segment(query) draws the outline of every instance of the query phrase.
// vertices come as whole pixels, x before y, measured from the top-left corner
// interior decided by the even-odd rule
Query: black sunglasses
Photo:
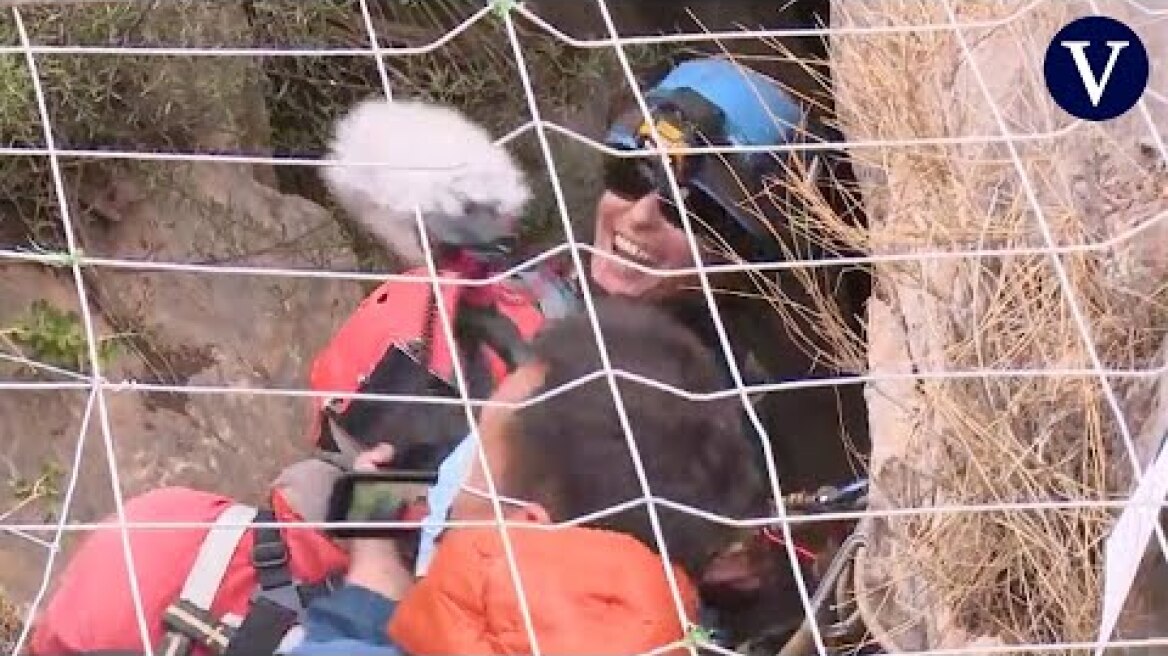
[[[630,202],[636,201],[650,195],[655,195],[660,210],[669,223],[678,228],[683,228],[681,209],[675,202],[669,183],[661,164],[655,157],[629,157],[607,156],[604,163],[604,184],[606,190]],[[678,180],[682,192],[685,208],[693,219],[691,223],[698,237],[717,243],[728,235],[738,231],[735,221],[722,206],[697,187],[687,184],[683,177]]]
[[[604,165],[604,183],[606,190],[630,202],[636,201],[650,195],[656,195],[662,212],[670,223],[677,227],[681,227],[680,208],[674,203],[668,180],[659,161],[646,157],[627,157],[607,156]],[[688,209],[692,212],[696,210],[689,204],[696,190],[686,185],[684,179],[678,179]]]

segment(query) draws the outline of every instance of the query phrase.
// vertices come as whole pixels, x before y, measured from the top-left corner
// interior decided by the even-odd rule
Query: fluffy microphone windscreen
[[[416,230],[415,207],[420,209],[431,241],[442,241],[457,226],[460,232],[492,234],[504,231],[532,197],[525,176],[505,147],[495,144],[487,131],[453,108],[414,100],[369,100],[358,104],[337,121],[328,157],[337,163],[324,166],[321,176],[337,202],[352,217],[407,264],[418,265],[424,262]],[[459,222],[500,222],[500,225],[466,226]]]

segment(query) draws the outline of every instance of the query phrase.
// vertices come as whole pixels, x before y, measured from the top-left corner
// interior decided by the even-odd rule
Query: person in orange
[[[356,539],[345,587],[319,599],[308,606],[305,640],[285,653],[301,656],[328,654],[532,654],[524,616],[528,615],[541,652],[561,654],[632,654],[677,644],[699,618],[698,584],[703,574],[740,536],[739,530],[657,504],[661,545],[645,504],[629,504],[644,497],[641,472],[654,497],[734,519],[765,513],[768,492],[757,473],[734,400],[697,400],[639,381],[618,378],[617,388],[644,472],[637,471],[608,379],[594,376],[602,367],[589,315],[578,314],[549,323],[532,343],[533,358],[510,374],[490,397],[496,404],[483,407],[476,430],[442,468],[438,488],[452,480],[459,490],[448,511],[451,520],[493,520],[496,500],[512,525],[507,528],[508,550],[498,527],[457,527],[444,530],[425,575],[416,580],[390,540]],[[596,302],[600,330],[613,368],[694,395],[719,389],[719,372],[711,355],[691,332],[654,307],[611,297]],[[392,448],[385,447],[372,460],[392,466]],[[513,554],[523,595],[517,594],[507,551]],[[482,453],[497,493],[490,495]],[[581,524],[552,526],[588,516]]]

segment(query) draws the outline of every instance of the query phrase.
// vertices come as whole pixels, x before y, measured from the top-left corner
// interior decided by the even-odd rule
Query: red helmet
[[[311,364],[309,385],[314,392],[353,393],[459,398],[450,356],[428,273],[423,267],[406,273],[420,280],[395,280],[384,283],[362,301]],[[321,396],[312,398],[313,418],[310,437],[317,447],[330,451],[347,451],[390,441],[399,446],[455,444],[470,431],[462,404],[349,398]],[[471,398],[485,398],[508,371],[508,364],[495,349],[484,346],[468,349],[463,341],[463,367]],[[542,323],[542,316],[532,297],[499,284],[492,287],[492,307],[513,324],[524,341],[531,339]],[[461,285],[439,285],[447,316],[458,323],[461,312],[470,312],[461,301],[480,288]],[[431,449],[419,457],[426,462],[394,463],[403,467],[436,468],[440,449]]]

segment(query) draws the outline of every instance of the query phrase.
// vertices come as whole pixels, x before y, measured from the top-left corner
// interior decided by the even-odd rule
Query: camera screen
[[[359,481],[352,487],[352,494],[346,519],[355,522],[390,521],[397,519],[399,509],[403,499],[400,493],[401,483],[374,481]]]

